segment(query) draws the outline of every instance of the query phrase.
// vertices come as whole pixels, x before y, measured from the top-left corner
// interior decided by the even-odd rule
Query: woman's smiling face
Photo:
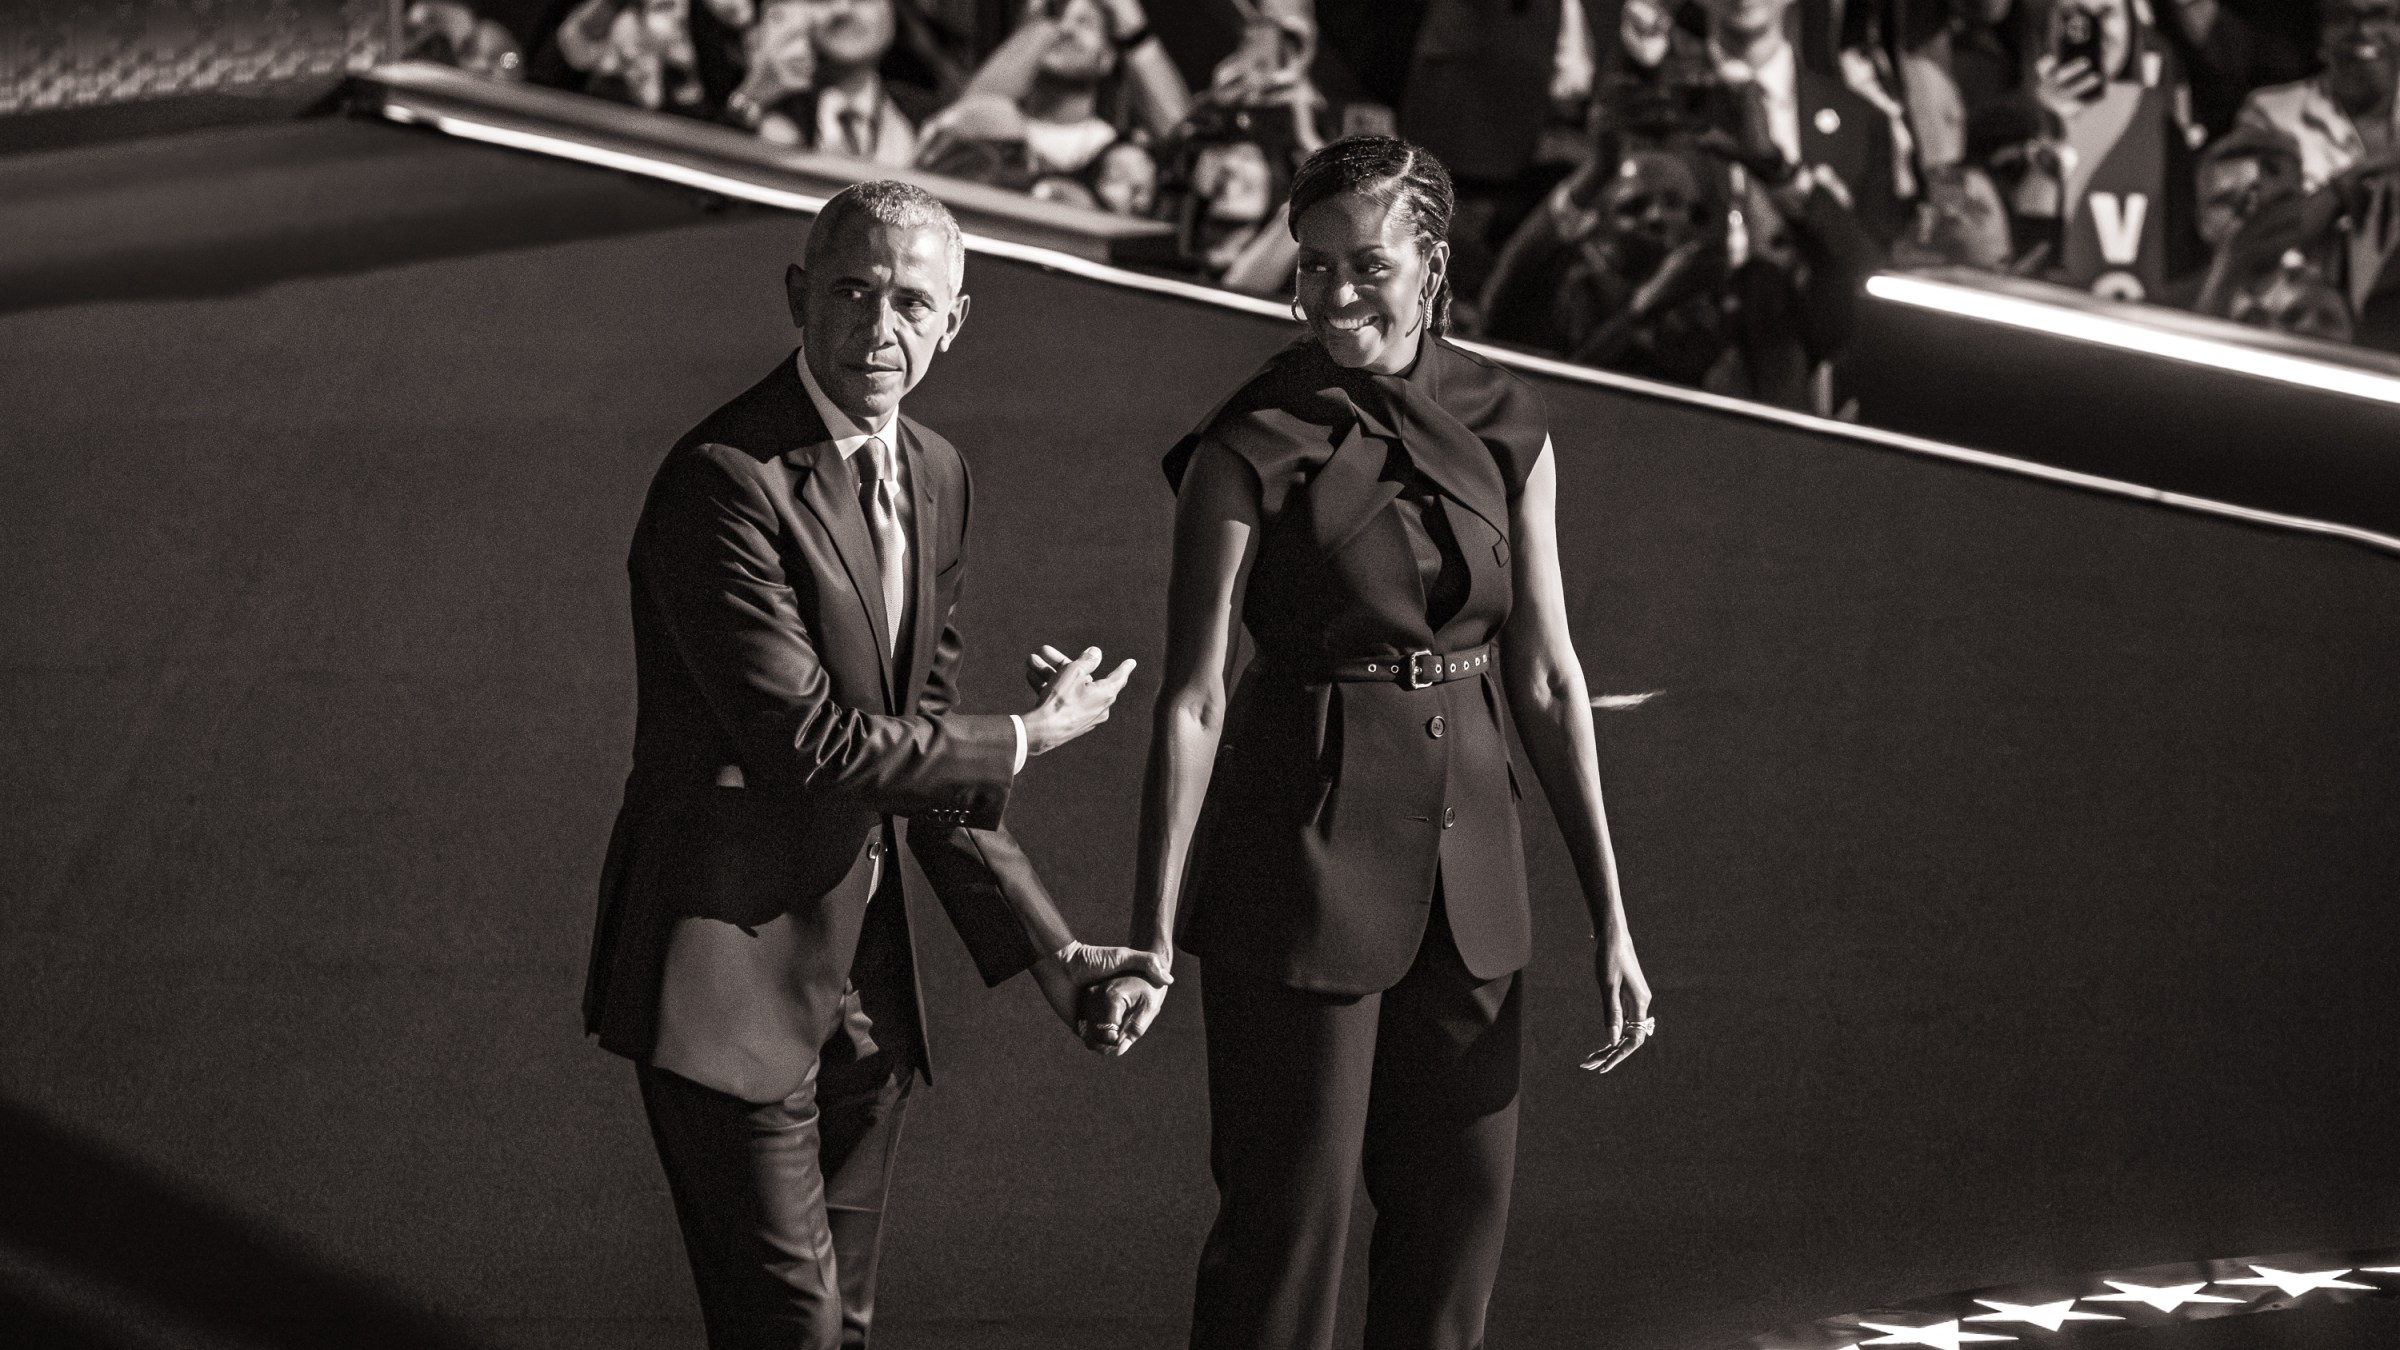
[[[1298,253],[1296,291],[1310,331],[1339,365],[1388,373],[1402,372],[1415,360],[1427,302],[1447,267],[1448,244],[1439,241],[1427,249],[1415,236],[1404,214],[1363,193],[1342,191],[1310,207],[1295,224]]]

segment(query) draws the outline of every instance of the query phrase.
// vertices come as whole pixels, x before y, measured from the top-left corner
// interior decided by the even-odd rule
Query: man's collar
[[[847,110],[870,116],[879,113],[882,104],[883,86],[879,73],[869,72],[855,95],[848,93],[839,85],[829,84],[822,86],[818,96],[822,105],[838,110]]]
[[[1756,81],[1781,89],[1795,87],[1797,72],[1795,48],[1788,39],[1781,41],[1762,65],[1753,68],[1745,59],[1728,54],[1715,38],[1707,39],[1707,52],[1712,65],[1726,78],[1735,82]]]
[[[808,365],[804,348],[795,352],[793,360],[804,388],[839,453],[847,459],[870,437],[881,437],[888,446],[898,447],[892,438],[893,426],[898,417],[897,408],[887,414],[880,426],[861,429],[854,420],[835,405],[822,389]]]

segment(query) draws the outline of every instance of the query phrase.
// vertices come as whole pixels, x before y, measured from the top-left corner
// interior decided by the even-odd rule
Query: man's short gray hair
[[[872,180],[851,185],[831,198],[816,217],[805,252],[804,266],[813,272],[822,249],[859,216],[897,229],[932,228],[938,231],[944,243],[953,291],[963,286],[964,252],[962,232],[954,216],[938,198],[920,187],[897,180]]]

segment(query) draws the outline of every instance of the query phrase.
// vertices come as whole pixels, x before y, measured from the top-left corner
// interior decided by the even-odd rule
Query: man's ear
[[[971,304],[971,296],[962,293],[957,298],[947,318],[944,330],[936,350],[947,352],[966,321]]]
[[[806,305],[806,281],[804,269],[797,263],[789,264],[784,278],[789,308],[795,328],[805,328]]]

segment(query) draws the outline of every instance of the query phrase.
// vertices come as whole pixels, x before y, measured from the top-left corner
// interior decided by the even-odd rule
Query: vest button
[[[1454,827],[1456,820],[1455,807],[1445,806],[1443,813],[1443,828],[1448,829]]]
[[[1437,714],[1431,718],[1427,724],[1428,733],[1433,738],[1439,739],[1445,735],[1446,729],[1446,723],[1444,717]]]

